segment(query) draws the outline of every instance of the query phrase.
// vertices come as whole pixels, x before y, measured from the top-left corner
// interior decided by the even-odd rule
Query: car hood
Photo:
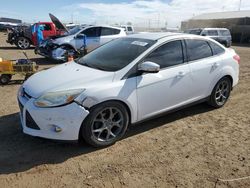
[[[54,43],[60,45],[66,43],[70,43],[71,41],[74,37],[74,35],[69,35],[67,36],[66,36],[54,39],[53,42]]]
[[[68,90],[73,89],[86,89],[93,86],[98,87],[98,85],[103,85],[103,84],[112,82],[115,72],[107,72],[95,69],[78,64],[74,62],[69,62],[64,64],[39,72],[30,77],[23,85],[25,92],[29,95],[34,98],[38,98],[43,94],[47,92],[51,92]]]
[[[65,32],[69,32],[65,25],[61,23],[59,19],[52,14],[50,12],[49,15],[51,19],[51,20],[55,25],[57,29],[67,31]]]

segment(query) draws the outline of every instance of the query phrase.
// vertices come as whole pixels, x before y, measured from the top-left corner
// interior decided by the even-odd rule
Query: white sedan
[[[233,49],[227,49],[215,41],[204,37],[185,34],[161,33],[147,33],[132,35],[112,41],[98,48],[75,62],[66,63],[38,73],[29,78],[20,88],[18,96],[22,126],[24,133],[35,136],[60,140],[78,140],[81,136],[89,144],[99,147],[113,144],[123,136],[129,124],[135,123],[175,109],[199,102],[207,102],[216,108],[222,107],[227,101],[234,86],[238,83],[240,58]]]

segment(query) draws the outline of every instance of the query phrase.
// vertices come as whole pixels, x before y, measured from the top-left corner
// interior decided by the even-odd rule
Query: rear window
[[[229,31],[230,30],[220,30],[221,35],[224,36],[230,36],[231,35]]]
[[[102,26],[101,32],[101,36],[116,35],[120,33],[120,30],[118,29],[103,27]]]
[[[224,53],[226,51],[224,49],[215,43],[210,41],[209,40],[209,44],[212,49],[213,55],[216,55]]]
[[[201,59],[212,56],[212,51],[207,41],[203,40],[197,40],[187,39],[186,41],[188,54],[189,60],[189,61],[193,61],[196,60]]]

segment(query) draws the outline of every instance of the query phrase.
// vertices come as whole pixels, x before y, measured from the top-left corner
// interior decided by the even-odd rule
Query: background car
[[[197,35],[206,36],[211,38],[217,41],[227,47],[230,47],[232,43],[232,38],[231,34],[229,30],[225,28],[200,28],[196,29],[191,29],[184,32],[186,33],[193,34]]]
[[[51,58],[57,60],[63,60],[65,61],[67,59],[66,54],[71,53],[75,53],[85,46],[86,47],[86,51],[89,52],[102,45],[114,39],[126,36],[126,33],[123,28],[107,26],[89,26],[72,35],[70,35],[52,40],[48,43],[43,43],[36,49],[36,53],[37,53],[43,56]],[[49,49],[47,45],[51,46],[50,47]],[[83,38],[86,37],[86,39]]]
[[[215,41],[205,37],[189,35],[168,33],[147,33],[131,35],[109,42],[86,55],[76,62],[66,63],[38,73],[30,77],[20,88],[18,96],[23,131],[30,135],[60,140],[76,140],[83,137],[87,143],[97,147],[101,147],[110,145],[121,139],[130,123],[136,123],[176,109],[182,108],[188,105],[206,101],[215,108],[220,108],[226,103],[234,86],[238,83],[239,75],[239,63],[240,59],[233,49],[227,49]]]

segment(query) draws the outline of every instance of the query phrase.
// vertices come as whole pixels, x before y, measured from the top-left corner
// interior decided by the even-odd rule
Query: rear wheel
[[[81,132],[84,140],[91,145],[95,147],[103,147],[114,144],[117,141],[123,136],[127,129],[129,122],[129,116],[126,107],[122,104],[118,102],[109,101],[111,102],[106,102],[99,105],[90,110],[90,113],[83,123]]]
[[[19,37],[17,40],[17,46],[22,49],[28,49],[30,46],[31,45],[30,40],[24,37]]]
[[[12,76],[7,74],[4,74],[0,76],[0,83],[4,85],[8,84],[11,79]]]
[[[218,81],[218,82],[214,88],[210,97],[209,104],[216,108],[220,108],[220,107],[224,106],[224,105],[227,101],[229,97],[231,92],[232,86],[231,80],[227,77],[223,77],[222,79]]]

